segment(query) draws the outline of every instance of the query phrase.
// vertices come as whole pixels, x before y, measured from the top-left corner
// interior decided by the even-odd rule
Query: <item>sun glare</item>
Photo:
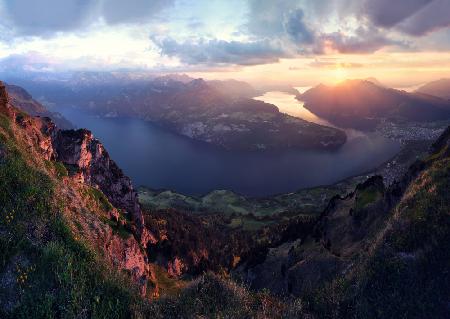
[[[338,83],[345,81],[348,76],[348,74],[345,68],[340,67],[336,67],[333,71],[333,75],[332,77],[333,81],[335,84]]]

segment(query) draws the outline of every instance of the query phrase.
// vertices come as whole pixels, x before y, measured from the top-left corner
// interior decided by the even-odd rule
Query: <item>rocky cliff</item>
[[[104,193],[113,206],[124,211],[125,214],[129,214],[136,226],[140,237],[144,231],[144,221],[141,209],[137,197],[137,193],[134,189],[130,180],[110,157],[102,144],[96,139],[90,131],[85,129],[73,130],[61,130],[48,118],[37,119],[28,117],[18,114],[15,120],[29,133],[34,130],[33,134],[28,134],[28,138],[33,137],[37,138],[40,147],[48,160],[52,159],[62,163],[68,167],[71,174],[81,182],[99,189]],[[9,102],[10,98],[5,85],[0,86],[1,95],[4,103]],[[141,242],[145,246],[147,242]],[[14,112],[10,105],[9,109]]]
[[[116,208],[123,209],[125,213],[130,215],[135,223],[139,232],[142,232],[144,224],[143,217],[137,198],[137,194],[133,187],[130,179],[124,175],[122,171],[110,157],[108,153],[100,142],[95,138],[91,132],[85,129],[78,130],[58,130],[51,132],[52,137],[53,155],[56,160],[74,168],[80,182],[93,186],[101,190]]]
[[[0,200],[0,214],[10,214],[14,220],[7,218],[6,225],[0,219],[0,241],[3,253],[9,251],[9,244],[5,244],[5,237],[11,236],[6,243],[27,242],[40,251],[49,245],[53,245],[59,235],[54,234],[59,228],[52,229],[54,221],[47,221],[55,218],[71,229],[64,235],[96,252],[112,267],[126,271],[139,288],[139,293],[143,296],[152,295],[157,289],[157,284],[144,247],[150,242],[155,243],[153,235],[145,228],[142,212],[137,199],[137,195],[129,179],[109,156],[102,144],[88,130],[61,130],[48,118],[31,117],[16,108],[4,84],[0,81],[0,156],[0,185],[2,194]],[[8,281],[14,266],[18,263],[18,259],[27,259],[17,247],[11,256],[2,254],[3,264],[0,268],[0,295],[6,291],[6,297],[0,303],[3,309],[13,310],[18,304],[19,300],[13,300],[20,291],[20,287]],[[42,175],[36,183],[45,182],[46,187],[34,186],[32,177],[25,177],[22,185],[19,177],[25,173]],[[42,204],[34,203],[36,196],[41,193],[46,199]],[[47,207],[38,216],[33,217],[32,211],[43,206]],[[45,229],[38,230],[44,234],[35,235],[36,229],[40,227]],[[25,214],[21,217],[13,216],[19,212]],[[21,195],[26,196],[22,202]],[[20,162],[21,168],[16,167]],[[150,282],[152,289],[148,289]]]

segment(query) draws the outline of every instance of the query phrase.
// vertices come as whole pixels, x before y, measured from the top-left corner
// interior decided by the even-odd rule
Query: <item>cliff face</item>
[[[82,240],[98,251],[115,267],[128,271],[134,282],[138,284],[141,295],[146,295],[149,280],[155,282],[154,274],[149,267],[147,255],[143,247],[155,242],[154,236],[145,228],[142,212],[137,199],[137,195],[130,180],[109,156],[102,144],[94,138],[91,132],[86,130],[61,130],[48,118],[31,117],[17,110],[9,96],[5,85],[0,81],[0,113],[3,126],[0,126],[0,135],[17,148],[27,150],[24,156],[35,162],[28,164],[42,170],[54,181],[59,199],[65,203],[64,213],[69,216],[69,224],[74,226],[74,232],[76,240]],[[7,153],[0,142],[2,158]],[[4,276],[0,268],[0,282]],[[4,203],[0,201],[0,212]],[[14,195],[9,201],[15,201]]]
[[[38,143],[44,154],[45,158],[59,161],[73,169],[74,176],[78,178],[80,182],[98,188],[106,195],[108,199],[116,208],[121,209],[131,216],[136,225],[139,235],[143,234],[144,222],[142,212],[138,201],[137,194],[132,185],[131,181],[110,157],[102,144],[95,138],[91,132],[85,129],[75,130],[61,130],[48,118],[37,119],[18,115],[16,120],[29,134],[25,137],[36,140],[32,142]],[[4,83],[0,88],[0,103],[7,105],[10,99]],[[13,112],[13,108],[9,107],[9,111]]]
[[[131,216],[137,227],[141,233],[144,225],[143,216],[138,201],[136,192],[133,187],[130,179],[124,175],[122,171],[110,157],[108,153],[100,142],[94,138],[91,132],[84,129],[79,130],[67,130],[63,131],[59,130],[52,133],[52,144],[55,152],[54,156],[56,160],[60,161],[67,165],[73,166],[80,175],[82,182],[99,188],[107,197],[110,202],[117,208],[125,210]]]

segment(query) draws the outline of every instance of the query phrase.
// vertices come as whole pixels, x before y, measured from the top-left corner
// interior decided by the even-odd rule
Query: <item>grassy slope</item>
[[[332,197],[338,194],[342,196],[352,191],[357,184],[367,178],[363,176],[349,179],[332,186],[328,186],[307,189],[292,193],[263,198],[248,198],[226,190],[217,190],[200,197],[196,197],[179,194],[172,191],[156,191],[142,187],[138,188],[139,200],[143,208],[152,211],[171,209],[200,215],[217,214],[227,217],[231,221],[226,225],[233,229],[241,229],[247,231],[258,231],[264,227],[286,221],[293,217],[308,216],[319,216]]]
[[[331,198],[337,194],[344,195],[352,191],[357,184],[365,180],[365,176],[351,179],[329,186],[310,188],[287,194],[277,195],[265,198],[250,198],[239,195],[230,191],[218,190],[209,193],[201,197],[196,197],[179,194],[168,190],[164,191],[159,191],[151,190],[141,186],[138,190],[140,203],[145,207],[152,210],[171,208],[196,213],[210,213],[219,212],[227,214],[254,215],[260,217],[272,216],[282,214],[294,214],[299,212],[311,214],[319,214],[326,206]]]
[[[20,139],[16,139],[15,130],[7,117],[0,114],[0,275],[0,318],[73,318],[78,317],[101,318],[116,318],[129,317],[134,306],[140,299],[125,277],[114,273],[101,259],[90,246],[76,237],[63,213],[65,203],[56,201],[57,176],[64,175],[64,171],[57,163],[54,170],[47,170],[52,165],[45,165],[30,156]]]
[[[340,318],[448,318],[450,314],[448,303],[450,299],[450,245],[450,159],[445,148],[439,152],[428,157],[424,162],[428,167],[411,183],[394,211],[386,229],[382,230],[368,255],[363,257],[360,265],[347,276],[338,278],[328,287],[320,291],[312,303],[313,310],[319,317]]]

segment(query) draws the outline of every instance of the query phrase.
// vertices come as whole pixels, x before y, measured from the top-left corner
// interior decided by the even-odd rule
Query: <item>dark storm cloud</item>
[[[180,43],[170,38],[165,38],[161,39],[152,39],[161,48],[161,54],[173,57],[178,57],[183,63],[192,64],[225,64],[252,65],[272,63],[278,61],[280,57],[286,57],[287,55],[281,48],[267,40],[246,43],[237,41],[209,40],[201,40],[197,42],[187,42]]]

